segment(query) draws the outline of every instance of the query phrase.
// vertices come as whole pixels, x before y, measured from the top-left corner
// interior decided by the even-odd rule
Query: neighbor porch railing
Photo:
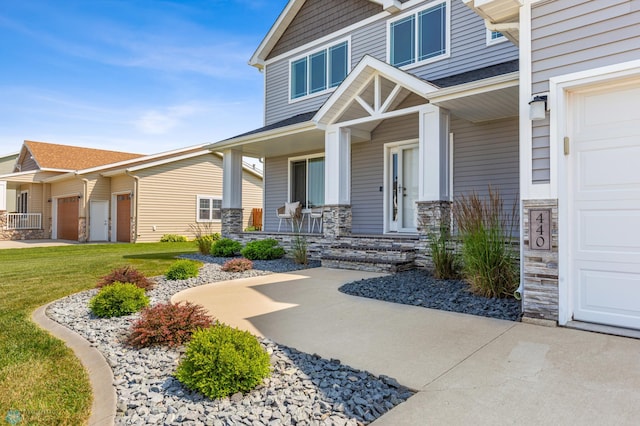
[[[7,213],[6,229],[13,230],[41,229],[42,225],[42,217],[41,213]]]

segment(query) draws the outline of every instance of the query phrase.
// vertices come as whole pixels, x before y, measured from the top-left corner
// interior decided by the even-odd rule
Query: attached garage
[[[640,109],[637,105],[640,94],[640,76],[636,75],[565,90],[566,109],[565,116],[568,139],[565,140],[565,171],[563,175],[566,187],[560,194],[566,197],[566,212],[560,223],[560,230],[564,229],[567,246],[566,268],[568,319],[578,321],[640,330]]]
[[[57,199],[57,239],[78,241],[79,208],[79,201],[77,196]]]

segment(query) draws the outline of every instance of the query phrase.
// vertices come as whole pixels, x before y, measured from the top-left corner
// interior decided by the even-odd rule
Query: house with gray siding
[[[640,184],[639,110],[630,102],[639,95],[640,2],[629,0],[557,1],[511,0],[290,0],[248,63],[265,75],[265,126],[211,146],[224,154],[223,233],[241,239],[255,238],[234,225],[241,212],[239,172],[243,155],[264,159],[264,232],[287,244],[296,236],[282,225],[276,211],[287,203],[302,203],[302,227],[313,254],[328,266],[399,270],[409,264],[427,265],[426,244],[429,232],[450,221],[451,202],[459,195],[497,189],[508,202],[520,203],[521,288],[525,319],[569,325],[593,324],[640,329]],[[322,229],[311,228],[311,213],[322,210]]]

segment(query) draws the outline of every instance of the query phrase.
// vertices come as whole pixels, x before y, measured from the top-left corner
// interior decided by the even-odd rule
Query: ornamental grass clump
[[[244,249],[242,249],[241,254],[246,258],[252,260],[270,260],[282,258],[286,251],[281,247],[279,245],[278,241],[274,239],[264,239],[262,240],[258,240],[247,243]]]
[[[140,318],[132,326],[127,341],[128,345],[138,348],[160,345],[171,347],[178,347],[188,342],[195,330],[211,327],[215,320],[210,317],[202,306],[186,302],[180,302],[176,304],[172,303],[160,304],[142,310]]]
[[[452,240],[448,226],[442,226],[439,233],[431,233],[429,236],[429,246],[431,258],[434,266],[433,273],[434,277],[438,279],[456,279],[459,275],[458,256],[455,249],[455,242]]]
[[[242,272],[253,269],[253,262],[245,258],[238,258],[234,259],[231,259],[225,262],[221,268],[222,271],[229,272]]]
[[[462,243],[461,250],[464,277],[470,283],[472,290],[478,294],[488,297],[512,297],[518,286],[519,273],[517,252],[512,244],[513,232],[517,222],[517,211],[518,207],[516,202],[510,212],[505,210],[503,200],[498,192],[489,188],[488,197],[482,198],[476,193],[466,196],[462,196],[455,201],[453,211],[460,239]]]
[[[131,266],[125,266],[120,268],[114,269],[107,275],[103,276],[96,285],[97,288],[101,288],[112,284],[116,282],[133,284],[140,288],[147,290],[152,288],[154,283],[143,274]]]
[[[145,294],[144,289],[137,287],[133,284],[129,283],[120,283],[116,282],[101,289],[89,302],[89,307],[93,314],[99,317],[107,318],[128,315],[136,312],[149,305],[149,299]]]
[[[256,337],[247,332],[223,324],[219,324],[210,328],[196,331],[187,346],[185,355],[178,367],[175,376],[186,388],[199,392],[208,397],[213,399],[226,397],[238,392],[248,392],[260,384],[270,375],[270,357],[262,347]]]
[[[165,275],[165,278],[169,280],[183,280],[194,277],[198,277],[199,269],[198,263],[186,259],[182,259],[175,262],[170,266]]]
[[[241,252],[242,248],[242,244],[232,239],[226,238],[221,238],[213,243],[211,247],[210,254],[215,257],[233,257],[237,255]]]

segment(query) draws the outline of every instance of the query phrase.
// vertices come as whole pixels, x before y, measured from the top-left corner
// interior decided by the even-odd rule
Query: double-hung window
[[[292,100],[319,93],[324,92],[339,85],[347,75],[349,66],[348,55],[348,41],[343,41],[319,51],[316,51],[301,58],[291,61],[290,66],[290,97]]]
[[[389,63],[394,66],[401,67],[413,64],[433,61],[448,56],[449,35],[447,1],[442,1],[437,4],[390,22],[389,27]]]
[[[324,166],[325,162],[323,156],[315,156],[311,157],[290,159],[289,185],[290,191],[290,202],[300,201],[304,208],[310,208],[324,205],[324,176],[325,170]]]
[[[197,205],[198,211],[197,222],[206,222],[221,221],[221,210],[222,200],[220,197],[208,196],[203,196],[197,195]]]

